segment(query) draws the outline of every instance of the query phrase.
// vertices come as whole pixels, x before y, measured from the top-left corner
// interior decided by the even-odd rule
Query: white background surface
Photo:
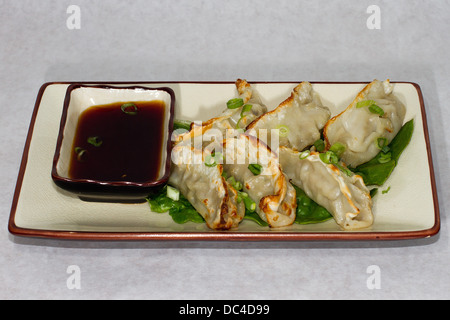
[[[0,155],[1,171],[0,215],[3,226],[0,230],[0,299],[343,299],[449,299],[450,294],[448,218],[450,175],[449,155],[450,117],[447,103],[450,99],[449,60],[450,1],[248,1],[174,1],[49,1],[0,0],[0,131]],[[14,237],[7,232],[7,224],[24,145],[37,93],[42,83],[50,81],[99,81],[234,80],[239,77],[252,81],[369,81],[375,78],[417,82],[421,86],[425,101],[441,214],[441,233],[430,239],[378,242],[186,242],[92,242],[33,239]],[[73,3],[81,8],[81,29],[72,31],[66,27],[67,7]],[[381,8],[381,30],[369,30],[365,24],[370,15],[365,10],[374,3]],[[81,289],[69,289],[67,267],[77,264],[81,271]],[[377,265],[381,273],[381,289],[369,289],[367,267]]]

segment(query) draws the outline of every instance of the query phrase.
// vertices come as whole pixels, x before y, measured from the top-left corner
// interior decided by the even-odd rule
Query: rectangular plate
[[[371,228],[353,232],[341,231],[333,219],[321,224],[302,225],[295,224],[288,227],[271,229],[247,220],[243,220],[236,231],[216,231],[208,229],[206,225],[193,223],[177,224],[166,214],[152,213],[147,203],[129,204],[81,201],[77,196],[56,187],[51,178],[51,169],[65,93],[70,83],[46,83],[40,89],[33,114],[23,156],[10,214],[9,230],[13,235],[65,239],[106,240],[289,240],[364,240],[407,239],[428,237],[439,233],[440,223],[438,203],[423,98],[418,84],[407,82],[393,82],[395,86],[394,92],[407,107],[405,122],[414,118],[415,127],[411,142],[402,155],[398,165],[386,183],[379,191],[392,187],[387,194],[378,193],[374,200],[373,212],[376,220]],[[124,85],[136,85],[152,87],[171,87],[176,94],[175,119],[207,120],[221,113],[227,101],[237,95],[234,82],[149,82],[119,83],[99,83],[101,84]],[[323,104],[329,107],[333,116],[345,109],[355,96],[367,83],[312,82],[314,89],[320,94]],[[258,91],[264,103],[271,109],[290,96],[292,89],[300,82],[250,82],[253,88]]]

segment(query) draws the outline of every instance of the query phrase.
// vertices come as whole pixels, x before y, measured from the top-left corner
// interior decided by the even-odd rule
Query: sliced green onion
[[[375,143],[378,149],[380,149],[383,153],[387,153],[390,149],[388,145],[388,141],[387,138],[382,137],[375,139]]]
[[[206,156],[205,161],[205,165],[209,167],[213,167],[217,165],[223,157],[223,154],[220,152],[213,151],[212,153]]]
[[[373,104],[369,106],[369,111],[374,114],[378,114],[379,116],[383,116],[385,112],[384,111],[382,108],[375,104]]]
[[[241,182],[237,181],[236,182],[233,186],[234,189],[238,191],[242,190],[243,188],[243,186]]]
[[[83,151],[87,151],[86,150],[80,147],[75,147],[74,150],[76,154],[78,154]]]
[[[256,210],[256,203],[249,197],[247,193],[238,191],[238,193],[237,202],[239,203],[243,201],[245,206],[248,211],[253,212]]]
[[[170,186],[167,186],[167,194],[166,192],[167,197],[175,201],[178,201],[180,197],[180,191],[177,189]]]
[[[357,103],[356,108],[359,108],[368,107],[369,111],[374,114],[378,114],[379,116],[383,116],[384,114],[384,110],[376,104],[376,101],[372,100],[365,100]]]
[[[217,164],[214,157],[210,154],[206,156],[205,161],[205,165],[209,167],[215,167]]]
[[[280,125],[275,128],[278,129],[278,135],[281,137],[287,137],[289,132],[289,127],[288,127],[285,125]]]
[[[184,130],[190,131],[191,126],[192,122],[188,120],[183,120],[175,119],[173,123],[173,130],[182,129],[186,129]]]
[[[261,174],[262,170],[262,166],[258,164],[250,164],[248,167],[248,168],[254,175],[258,175]]]
[[[235,99],[230,99],[227,103],[227,108],[230,109],[235,109],[240,107],[245,104],[242,98],[233,98]]]
[[[223,159],[224,157],[222,153],[220,152],[216,152],[215,150],[212,154],[214,158],[216,163],[223,163]]]
[[[243,187],[241,182],[234,180],[234,179],[233,177],[233,182],[229,184],[237,191],[243,190],[242,189]]]
[[[223,154],[220,152],[216,152],[215,150],[211,153],[214,158],[218,161],[222,159],[223,159]]]
[[[75,147],[74,150],[77,155],[77,160],[81,162],[82,162],[86,161],[86,157],[85,155],[87,154],[87,150],[84,149],[80,147]]]
[[[237,122],[236,125],[236,129],[240,129],[239,123],[242,122],[240,121],[246,117],[245,113],[250,111],[252,109],[252,105],[247,104],[243,106],[240,114],[240,118]]]
[[[379,163],[386,163],[390,161],[392,157],[391,154],[391,152],[385,153],[381,152],[379,157],[378,160]]]
[[[93,137],[88,137],[87,142],[92,145],[96,147],[100,147],[101,146],[103,142],[100,138],[101,137],[95,136],[91,136]]]
[[[252,105],[248,104],[244,105],[240,114],[241,118],[244,117],[244,113],[248,112],[252,109]]]
[[[332,151],[328,151],[326,152],[327,156],[327,159],[329,159],[330,163],[335,164],[337,164],[339,160],[338,156],[333,152]]]
[[[331,146],[329,150],[333,152],[340,158],[343,153],[345,152],[346,148],[342,143],[337,142]]]
[[[321,139],[319,139],[314,142],[314,146],[316,150],[316,151],[320,152],[324,151],[325,147],[325,144],[323,140]]]
[[[391,187],[389,186],[387,189],[382,191],[382,194],[386,194],[390,191]]]
[[[302,160],[307,158],[310,154],[310,150],[306,150],[304,151],[299,154],[299,158]]]
[[[256,209],[256,204],[249,196],[243,198],[244,204],[247,210],[251,212],[255,211]]]
[[[348,168],[338,163],[335,164],[335,165],[337,168],[348,176],[351,177],[353,174]]]
[[[363,100],[365,101],[361,101],[357,103],[356,108],[359,108],[368,107],[372,105],[376,105],[376,101],[372,100]]]
[[[121,107],[122,112],[129,115],[136,115],[138,111],[138,110],[137,106],[133,103],[124,103],[126,104],[122,104]]]
[[[235,129],[240,129],[239,122],[240,124],[240,121],[245,117],[242,117],[237,121]]]
[[[328,154],[327,155],[327,159],[329,159],[330,163],[335,164],[337,164],[339,160],[339,157],[332,151],[328,151],[324,153]]]
[[[337,156],[334,152],[330,151],[328,151],[324,153],[320,153],[319,156],[322,161],[327,164],[337,164],[339,160]]]
[[[235,190],[239,191],[243,189],[243,186],[241,182],[234,180],[236,179],[232,176],[230,176],[227,180],[227,181]]]
[[[228,183],[232,185],[236,183],[236,181],[234,177],[235,176],[230,176],[227,180]]]
[[[237,197],[237,202],[240,203],[244,200],[243,199],[247,198],[248,196],[248,194],[244,192],[238,191],[237,194],[238,194]]]

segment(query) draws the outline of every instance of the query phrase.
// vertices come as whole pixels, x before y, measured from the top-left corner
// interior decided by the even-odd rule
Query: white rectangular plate
[[[289,227],[272,229],[260,226],[251,221],[244,220],[236,231],[216,231],[208,229],[206,225],[193,223],[176,224],[169,215],[151,212],[148,203],[128,204],[82,201],[77,196],[57,187],[53,182],[50,174],[66,89],[71,83],[46,83],[40,88],[32,118],[18,178],[9,221],[9,231],[13,234],[23,236],[70,239],[103,240],[366,240],[423,238],[437,234],[440,227],[439,211],[433,171],[424,104],[420,88],[417,84],[408,82],[393,82],[395,86],[394,92],[407,107],[406,121],[414,119],[415,127],[411,142],[402,155],[395,170],[380,191],[391,187],[388,193],[379,192],[374,199],[373,209],[375,221],[371,228],[353,232],[342,231],[333,220],[318,224],[302,225],[295,224]],[[221,113],[225,107],[226,101],[237,96],[235,84],[231,82],[139,82],[135,83],[100,83],[114,85],[136,85],[152,87],[171,87],[176,94],[175,119],[207,120]],[[367,83],[355,83],[315,82],[313,86],[334,115],[345,109],[355,96]],[[250,82],[253,88],[258,91],[264,103],[271,109],[290,96],[291,91],[299,82]]]

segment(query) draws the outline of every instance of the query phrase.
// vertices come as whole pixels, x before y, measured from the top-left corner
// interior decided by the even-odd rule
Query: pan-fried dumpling
[[[316,140],[320,139],[320,132],[329,119],[331,114],[329,109],[322,105],[319,95],[313,90],[312,85],[308,82],[303,82],[294,88],[290,97],[273,110],[264,114],[252,122],[247,128],[250,134],[255,135],[272,148],[277,149],[272,143],[272,133],[278,135],[273,139],[277,139],[279,145],[293,148],[300,151],[313,144]]]
[[[281,170],[277,156],[263,143],[256,138],[245,134],[241,134],[236,137],[224,140],[224,170],[227,175],[230,175],[242,184],[243,190],[256,204],[256,211],[262,220],[266,221],[271,227],[279,227],[291,225],[294,221],[296,216],[296,193],[294,188],[289,182]]]
[[[258,94],[251,86],[246,80],[237,79],[236,84],[237,90],[239,94],[239,98],[243,99],[243,106],[237,109],[231,110],[231,115],[229,121],[232,126],[237,129],[244,129],[254,120],[260,116],[267,112],[267,108],[262,102]]]
[[[182,193],[205,220],[209,228],[214,229],[225,230],[236,227],[244,217],[245,213],[245,206],[242,202],[238,203],[238,196],[237,192],[222,176],[223,169],[222,165],[208,166],[205,163],[207,155],[205,151],[197,149],[189,145],[179,144],[172,149],[172,171],[169,180],[169,184],[177,188]]]
[[[406,111],[405,106],[392,94],[393,86],[388,80],[383,82],[375,80],[369,84],[358,94],[354,100],[343,112],[332,118],[328,122],[325,126],[323,133],[327,148],[338,142],[344,145],[346,148],[340,159],[349,166],[355,167],[368,161],[375,157],[380,152],[380,141],[383,141],[381,145],[390,143],[402,126]]]
[[[234,100],[236,108],[230,105],[230,108],[225,109],[220,116],[208,120],[200,124],[194,123],[190,131],[178,137],[176,143],[182,142],[194,144],[198,147],[204,147],[214,141],[221,143],[229,132],[233,132],[237,129],[243,129],[256,118],[267,112],[267,108],[262,102],[258,94],[246,80],[237,79],[235,83],[239,95],[238,98],[232,99],[230,101]],[[197,145],[196,141],[199,141],[202,145]]]
[[[332,215],[339,226],[345,230],[351,230],[365,228],[371,226],[373,222],[372,203],[369,190],[365,185],[362,178],[349,172],[347,174],[340,171],[337,167],[332,164],[327,164],[322,161],[317,152],[312,152],[307,156],[301,153],[285,147],[280,147],[279,154],[281,166],[283,171],[293,184],[300,188],[314,201],[329,211]]]

